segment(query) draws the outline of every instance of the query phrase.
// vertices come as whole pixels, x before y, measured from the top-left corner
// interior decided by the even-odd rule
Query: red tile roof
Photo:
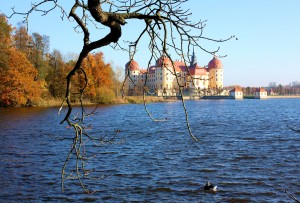
[[[239,87],[235,87],[235,88],[229,91],[230,92],[242,92],[242,88]]]
[[[190,66],[186,63],[182,61],[174,61],[174,65],[176,73],[181,72],[187,72],[188,74],[200,76],[198,75],[207,75],[208,72],[210,68],[218,68],[218,69],[222,68],[222,64],[220,60],[215,57],[211,60],[208,65],[208,68],[201,67],[196,64]],[[172,73],[173,71],[172,64],[171,60],[167,57],[166,56],[162,56],[157,60],[155,65],[150,67],[148,71],[150,73],[153,74],[155,73],[157,68],[160,68],[166,66]],[[139,70],[141,71],[141,74],[146,73],[147,71],[141,70],[137,62],[133,60],[131,60],[126,64],[126,68],[128,68],[129,66],[130,71]]]
[[[140,74],[145,74],[149,71],[142,69],[144,70],[140,70]]]
[[[195,65],[197,66],[190,67],[189,70],[190,74],[193,75],[205,75],[207,74],[207,70],[205,68]]]
[[[264,88],[260,87],[256,89],[255,92],[267,92]]]

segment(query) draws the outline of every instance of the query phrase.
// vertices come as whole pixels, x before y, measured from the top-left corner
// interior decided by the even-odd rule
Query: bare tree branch
[[[27,24],[31,15],[35,12],[45,15],[56,9],[60,10],[62,19],[67,16],[76,22],[76,32],[80,29],[83,35],[83,43],[81,51],[75,65],[66,78],[67,83],[65,91],[65,97],[58,112],[60,114],[65,103],[67,104],[67,111],[61,123],[67,123],[73,133],[73,141],[72,146],[67,156],[62,169],[62,190],[64,190],[64,181],[74,176],[80,183],[84,191],[88,193],[91,192],[84,183],[83,180],[88,170],[85,169],[86,152],[83,149],[84,143],[90,141],[96,146],[114,143],[117,136],[121,130],[117,130],[113,136],[107,139],[105,136],[98,138],[89,134],[86,130],[90,127],[85,125],[84,120],[89,116],[94,114],[94,111],[87,113],[84,108],[83,101],[85,89],[88,83],[88,78],[82,66],[83,61],[86,60],[89,53],[94,50],[109,45],[116,49],[119,48],[130,53],[129,49],[121,47],[119,40],[122,35],[122,27],[129,21],[134,19],[142,21],[145,26],[133,42],[124,41],[135,47],[131,59],[133,59],[136,52],[141,45],[141,40],[145,38],[150,40],[148,46],[151,51],[148,61],[146,77],[143,88],[143,93],[144,107],[149,117],[154,121],[166,121],[166,119],[156,119],[148,109],[146,103],[146,94],[153,94],[146,87],[150,65],[152,61],[164,56],[170,59],[172,64],[172,70],[163,65],[171,74],[175,75],[178,87],[189,135],[196,141],[199,141],[193,134],[190,126],[188,112],[184,101],[182,88],[180,88],[179,76],[176,74],[174,62],[171,56],[171,50],[175,52],[178,56],[185,58],[185,64],[190,60],[184,57],[189,54],[192,47],[197,47],[205,52],[214,55],[219,51],[219,47],[213,50],[208,50],[201,45],[199,40],[211,41],[217,43],[222,43],[234,38],[234,35],[224,39],[214,39],[204,36],[204,32],[206,21],[199,21],[194,23],[190,21],[191,11],[183,9],[183,4],[188,2],[188,0],[117,0],[113,1],[109,0],[73,0],[73,5],[68,13],[58,2],[60,0],[41,0],[36,3],[32,3],[30,9],[25,12],[18,12],[12,7],[13,14],[7,17],[11,18],[15,15],[20,15],[24,16],[24,20]],[[79,93],[80,95],[81,108],[80,112],[74,118],[72,100],[75,94],[71,87],[75,75],[81,73],[84,77],[84,83]],[[90,23],[97,28],[99,25],[109,30],[109,34],[104,34],[94,41],[90,37]],[[72,155],[75,155],[75,168],[70,175],[66,171]],[[137,86],[127,71],[125,77],[123,84],[123,88],[127,79]],[[103,34],[99,30],[99,35]]]
[[[288,196],[290,198],[295,201],[295,202],[300,203],[300,201],[298,199],[297,200],[295,196],[291,194],[286,190],[285,191],[285,192]]]

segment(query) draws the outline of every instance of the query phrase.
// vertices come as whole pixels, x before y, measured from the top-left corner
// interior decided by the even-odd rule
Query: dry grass
[[[140,104],[144,102],[142,96],[128,96],[124,98],[120,97],[118,97],[108,103],[102,103],[105,104],[130,104],[128,103],[135,104]],[[35,106],[40,107],[57,107],[61,106],[63,99],[59,98],[49,98],[45,99],[41,99],[37,102],[33,105]],[[178,101],[177,100],[176,98],[171,98],[166,99],[162,97],[151,96],[147,96],[149,97],[146,97],[146,103],[166,102]],[[91,102],[87,100],[88,101],[84,101],[84,104],[87,105],[92,105],[96,103]],[[80,105],[80,103],[79,102],[75,102],[74,105]]]

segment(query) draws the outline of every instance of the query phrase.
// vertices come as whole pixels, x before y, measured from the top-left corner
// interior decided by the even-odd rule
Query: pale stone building
[[[215,57],[209,62],[207,67],[202,67],[198,65],[195,53],[193,53],[190,64],[180,61],[174,61],[173,65],[171,60],[165,56],[161,56],[156,62],[155,64],[147,69],[141,69],[136,61],[132,59],[125,65],[125,76],[127,76],[125,83],[128,94],[133,95],[141,94],[144,87],[151,93],[161,96],[175,96],[179,94],[179,85],[184,92],[190,93],[204,94],[209,91],[211,92],[219,90],[223,88],[223,66],[220,60]]]
[[[268,96],[267,91],[263,88],[259,87],[261,88],[257,88],[254,93],[254,98],[260,99],[264,99],[268,98]]]
[[[234,98],[235,99],[243,99],[243,92],[241,88],[239,87],[235,87],[235,88],[229,91],[230,96]]]

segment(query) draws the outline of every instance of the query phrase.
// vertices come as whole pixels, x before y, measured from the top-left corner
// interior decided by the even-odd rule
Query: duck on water
[[[217,191],[217,186],[212,184],[211,183],[207,181],[205,187],[204,185],[204,190],[209,191],[215,191],[213,192]]]

